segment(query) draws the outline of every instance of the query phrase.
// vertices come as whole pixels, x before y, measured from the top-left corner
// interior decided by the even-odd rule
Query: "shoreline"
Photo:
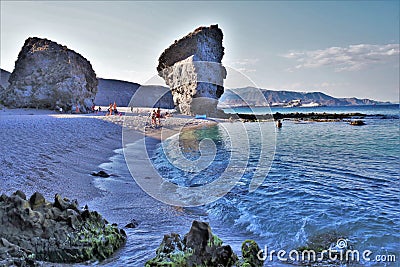
[[[159,220],[160,216],[169,222],[163,223],[172,231],[176,231],[179,224],[183,233],[195,217],[183,215],[184,211],[172,206],[167,205],[152,198],[140,188],[132,177],[101,178],[90,175],[113,164],[112,160],[117,156],[116,152],[123,147],[122,134],[124,116],[106,116],[90,114],[60,114],[46,110],[24,109],[7,109],[0,112],[0,125],[2,129],[0,135],[4,141],[1,148],[4,152],[0,157],[0,161],[5,166],[0,172],[0,187],[4,193],[9,195],[18,190],[23,190],[28,196],[37,191],[42,193],[45,198],[51,199],[58,193],[70,199],[77,199],[80,207],[88,205],[90,210],[96,210],[112,223],[117,223],[121,228],[133,218],[140,223],[139,232],[127,228],[128,242],[135,242],[136,235],[142,235],[141,231],[152,233],[154,241],[154,249],[159,245],[160,239],[165,232],[158,229],[151,223],[155,220]],[[161,137],[159,129],[150,129],[144,133],[133,129],[134,139],[139,140],[148,136],[156,142],[153,147],[158,143],[176,133],[180,126],[185,125],[191,127],[202,127],[211,122],[200,120],[192,121],[192,118],[177,116],[163,121],[165,131]],[[129,245],[122,248],[107,261],[111,265],[117,261],[121,254],[127,253]],[[134,116],[141,122],[146,122],[146,117]],[[134,203],[124,203],[121,199],[133,199]],[[145,234],[144,239],[148,238]]]
[[[0,111],[0,124],[2,128],[0,135],[3,141],[2,148],[3,152],[0,159],[5,168],[0,173],[1,179],[0,186],[6,194],[14,193],[21,186],[27,189],[26,194],[32,194],[36,191],[40,191],[48,198],[52,198],[55,193],[65,192],[68,197],[76,198],[83,203],[101,195],[101,191],[93,190],[93,178],[90,174],[94,171],[98,171],[101,164],[108,162],[111,157],[115,155],[114,151],[123,147],[122,138],[122,129],[124,125],[125,116],[102,116],[102,114],[60,114],[51,110],[21,109],[5,109]],[[161,141],[177,133],[181,127],[187,125],[184,130],[216,123],[202,120],[196,120],[188,116],[179,116],[163,119],[162,136],[160,129],[148,129],[144,132],[134,128],[129,129],[133,136],[133,142],[145,137],[150,137]],[[145,125],[146,116],[134,116],[141,125]],[[82,190],[82,188],[90,189],[90,191]],[[13,179],[6,179],[11,175]],[[61,184],[60,180],[67,180]],[[128,122],[125,126],[130,127]]]
[[[113,155],[113,151],[121,146],[120,141],[116,136],[120,136],[120,127],[100,120],[82,116],[70,116],[56,117],[57,114],[50,111],[38,110],[24,110],[18,109],[0,113],[2,130],[0,134],[3,141],[2,148],[3,152],[0,159],[4,167],[1,172],[1,187],[3,192],[9,194],[23,187],[27,194],[32,194],[36,191],[42,192],[46,198],[52,198],[57,192],[68,198],[76,198],[82,206],[94,197],[101,196],[102,192],[93,186],[93,178],[90,173],[97,170],[99,165],[107,160]]]

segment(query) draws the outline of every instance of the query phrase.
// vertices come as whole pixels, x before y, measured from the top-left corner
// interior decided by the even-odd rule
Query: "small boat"
[[[365,125],[364,121],[360,120],[353,120],[355,121],[350,121],[350,125],[356,126],[360,126]]]
[[[207,117],[205,114],[203,115],[196,115],[195,118],[198,119],[206,119]]]

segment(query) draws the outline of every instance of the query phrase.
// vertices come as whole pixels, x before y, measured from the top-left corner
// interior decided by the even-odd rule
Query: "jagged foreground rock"
[[[212,234],[209,224],[205,222],[193,221],[190,231],[181,239],[179,234],[173,233],[164,236],[163,240],[156,252],[156,257],[148,261],[145,265],[147,267],[160,267],[173,266],[180,267],[203,266],[223,266],[227,267],[231,266],[246,267],[259,267],[263,266],[263,262],[257,258],[257,254],[260,250],[258,244],[252,240],[247,240],[242,243],[242,260],[237,256],[229,245],[223,245],[223,241],[216,236]]]
[[[184,37],[173,44],[162,53],[159,59],[159,64],[157,68],[159,74],[170,88],[172,93],[174,102],[181,113],[189,115],[198,114],[214,115],[217,111],[218,100],[224,92],[223,85],[223,81],[226,77],[226,69],[222,66],[221,61],[224,54],[224,48],[222,45],[223,34],[221,29],[216,24],[209,27],[199,27],[193,32]]]
[[[21,108],[26,107],[52,109],[61,107],[65,110],[75,109],[76,104],[82,112],[91,107],[96,94],[98,81],[89,61],[79,54],[71,50],[66,47],[49,40],[33,37],[26,40],[18,56],[14,70],[9,79],[10,84],[3,93],[2,98],[6,106]]]
[[[69,263],[74,263],[92,260],[103,260],[108,257],[126,241],[126,235],[123,229],[119,230],[115,225],[111,225],[95,211],[89,211],[86,206],[84,210],[79,210],[77,201],[71,201],[56,194],[54,203],[47,202],[41,194],[36,192],[27,200],[24,192],[18,191],[10,196],[2,194],[0,198],[0,266],[16,266],[35,265],[35,261],[43,261]]]

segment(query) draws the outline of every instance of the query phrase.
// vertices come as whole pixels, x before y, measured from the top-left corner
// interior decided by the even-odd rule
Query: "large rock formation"
[[[118,229],[115,224],[111,225],[95,211],[91,211],[87,208],[80,210],[77,201],[71,201],[56,194],[53,203],[47,202],[41,194],[36,192],[28,200],[23,192],[18,191],[10,196],[4,194],[0,195],[0,266],[33,266],[36,261],[71,263],[84,262],[90,260],[103,260],[112,254],[126,242],[126,235],[124,231]]]
[[[42,39],[34,37],[27,39],[19,54],[15,64],[15,68],[9,79],[10,84],[3,95],[5,105],[12,107],[22,107],[45,108],[53,109],[61,107],[65,110],[74,109],[77,104],[82,112],[92,106],[97,90],[98,81],[89,61],[79,54],[71,50],[66,47],[46,39]]]
[[[180,40],[176,41],[162,53],[159,59],[159,64],[157,68],[159,74],[170,88],[172,93],[174,102],[181,113],[190,115],[197,114],[205,114],[212,115],[217,112],[217,108],[218,100],[224,91],[223,86],[223,81],[226,77],[226,69],[221,65],[221,61],[224,54],[224,48],[222,45],[223,34],[216,24],[209,27],[200,27]]]

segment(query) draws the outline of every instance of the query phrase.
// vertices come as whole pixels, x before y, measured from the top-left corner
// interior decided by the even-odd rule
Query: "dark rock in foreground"
[[[75,263],[93,260],[103,260],[111,255],[124,244],[126,237],[125,232],[110,224],[95,211],[79,210],[77,201],[71,201],[56,194],[54,203],[47,202],[41,194],[36,192],[28,201],[23,192],[18,191],[10,196],[0,195],[0,266],[13,266],[36,265],[35,261],[44,261],[64,263]]]
[[[173,233],[164,236],[163,240],[156,252],[156,257],[148,261],[145,266],[147,267],[176,266],[231,266],[254,267],[263,266],[263,262],[256,257],[260,249],[256,242],[251,240],[246,240],[242,246],[242,260],[237,256],[229,245],[223,245],[223,241],[216,236],[212,234],[209,224],[205,222],[193,221],[191,229],[182,239],[179,234]]]
[[[287,263],[293,264],[299,266],[311,266],[315,267],[326,266],[343,266],[354,263],[359,263],[359,259],[357,259],[357,254],[354,254],[355,251],[353,246],[344,235],[335,231],[328,231],[326,232],[320,232],[310,236],[306,244],[296,249],[299,255],[298,259],[287,261]]]
[[[62,108],[65,110],[75,109],[77,104],[81,111],[85,111],[92,106],[97,90],[98,81],[96,75],[91,66],[90,62],[81,55],[71,50],[66,47],[49,40],[33,37],[26,40],[18,56],[14,70],[9,79],[9,85],[4,91],[1,97],[6,106],[17,108],[38,108],[51,109]]]

